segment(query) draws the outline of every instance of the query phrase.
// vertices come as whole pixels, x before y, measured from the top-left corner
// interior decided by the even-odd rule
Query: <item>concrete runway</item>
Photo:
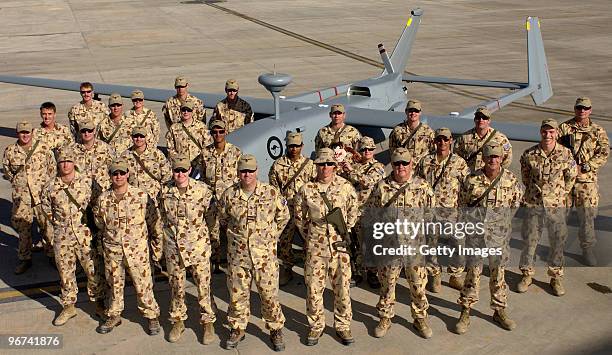
[[[612,132],[612,105],[608,93],[612,78],[609,64],[612,52],[612,18],[607,0],[590,1],[587,5],[570,1],[538,0],[518,3],[492,0],[407,2],[394,0],[374,2],[329,1],[233,0],[224,2],[149,0],[92,0],[87,2],[51,0],[1,1],[0,6],[0,59],[3,74],[110,83],[170,89],[177,74],[189,76],[192,91],[222,92],[224,81],[233,76],[240,82],[241,94],[266,98],[270,96],[257,82],[257,75],[274,69],[291,74],[295,79],[283,94],[290,95],[374,76],[381,70],[371,62],[380,62],[376,45],[382,41],[391,51],[412,8],[419,6],[426,11],[406,70],[423,75],[526,82],[527,76],[524,17],[539,16],[555,95],[539,109],[526,98],[494,115],[495,120],[538,122],[545,118],[568,119],[576,96],[591,96],[595,121]],[[457,292],[444,286],[442,294],[430,295],[430,321],[435,337],[424,341],[413,332],[405,280],[398,289],[397,316],[389,334],[382,340],[371,336],[377,321],[375,291],[353,288],[353,332],[358,342],[350,348],[343,347],[333,336],[333,315],[327,311],[328,328],[318,347],[309,348],[302,344],[307,331],[303,279],[299,278],[280,295],[287,321],[285,334],[288,352],[421,353],[441,352],[462,353],[610,353],[612,321],[612,295],[596,291],[612,284],[611,267],[612,233],[612,170],[609,163],[600,172],[600,208],[597,222],[600,258],[608,267],[592,268],[568,267],[566,279],[568,294],[560,299],[550,295],[544,268],[537,271],[537,284],[525,295],[510,291],[509,310],[518,327],[513,333],[502,330],[493,323],[488,303],[487,277],[482,279],[481,300],[476,307],[469,332],[461,337],[450,332],[458,315]],[[126,289],[125,323],[104,337],[94,332],[98,322],[89,316],[92,308],[80,293],[79,316],[60,329],[50,324],[60,306],[57,299],[57,275],[40,255],[35,255],[35,268],[18,277],[12,273],[16,260],[16,237],[10,225],[11,192],[9,182],[1,180],[0,191],[0,333],[63,333],[65,353],[117,353],[224,352],[217,343],[203,347],[197,319],[197,305],[194,287],[189,288],[189,327],[179,344],[168,344],[162,336],[148,337],[142,329],[143,321],[137,312],[132,288]],[[23,119],[39,122],[38,107],[45,100],[58,104],[58,122],[67,123],[66,111],[80,99],[78,93],[0,84],[0,149],[15,141],[14,126]],[[477,104],[485,96],[498,96],[502,90],[410,84],[409,96],[423,100],[426,113],[441,114]],[[246,341],[237,348],[242,353],[271,352],[256,301]],[[214,276],[213,289],[220,310],[216,328],[222,339],[227,339],[226,314],[228,296],[223,275]],[[155,286],[166,336],[170,328],[167,320],[168,300],[167,282],[161,281]],[[579,266],[574,226],[570,228],[567,264]],[[517,173],[520,154],[532,144],[513,142],[515,158],[512,168]],[[518,278],[516,266],[506,274],[512,291]],[[160,115],[161,103],[147,103]],[[331,292],[326,293],[326,309],[331,309]]]

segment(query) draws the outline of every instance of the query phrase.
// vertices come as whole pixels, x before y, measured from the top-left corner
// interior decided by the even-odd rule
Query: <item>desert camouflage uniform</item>
[[[568,140],[575,142],[570,150],[574,156],[574,159],[578,165],[588,164],[591,170],[585,173],[579,172],[575,182],[571,197],[573,206],[577,208],[579,223],[579,236],[581,248],[586,249],[592,247],[596,242],[596,238],[594,230],[594,219],[597,214],[597,210],[599,202],[599,197],[597,175],[599,170],[606,162],[608,158],[610,149],[609,140],[605,130],[603,127],[590,121],[588,126],[582,127],[577,124],[574,118],[573,118],[559,125],[559,141]]]
[[[105,117],[109,115],[110,111],[107,105],[101,101],[93,100],[91,107],[87,107],[81,102],[75,105],[69,110],[68,115],[70,129],[76,142],[80,142],[79,124],[89,119],[93,121],[97,127]]]
[[[228,134],[243,126],[254,121],[254,115],[250,105],[244,100],[237,96],[235,103],[230,106],[227,98],[224,99],[217,104],[212,115],[216,119],[224,121],[226,124]]]
[[[42,235],[45,251],[48,256],[53,256],[53,227],[48,221],[40,205],[42,192],[46,183],[56,175],[56,163],[51,148],[42,142],[38,143],[34,152],[26,164],[25,160],[30,149],[35,147],[37,141],[32,139],[30,148],[24,149],[17,143],[9,145],[4,152],[3,163],[4,179],[10,181],[13,189],[12,194],[13,205],[11,215],[11,223],[19,237],[18,256],[19,260],[31,260],[32,236],[32,223],[35,216]]]
[[[203,183],[190,179],[185,192],[181,193],[173,181],[163,187],[159,197],[159,202],[164,232],[164,253],[168,271],[169,283],[171,291],[170,311],[170,319],[172,323],[187,319],[187,308],[184,301],[185,295],[185,287],[186,269],[189,268],[198,290],[198,301],[200,309],[202,323],[213,323],[216,319],[212,304],[212,298],[210,286],[211,280],[210,258],[211,254],[211,246],[207,226],[205,222],[205,215],[211,200],[212,194],[209,188]]]
[[[94,207],[94,215],[96,219],[96,224],[101,230],[103,237],[105,268],[107,282],[110,289],[110,303],[107,313],[107,317],[119,317],[124,309],[124,291],[126,266],[133,283],[137,297],[139,310],[147,319],[154,319],[159,316],[160,310],[153,293],[153,284],[147,239],[147,225],[153,225],[155,221],[154,203],[145,191],[137,187],[129,186],[126,192],[119,201],[112,190],[107,190],[99,198]]]
[[[332,130],[329,123],[329,125],[323,127],[319,130],[315,139],[315,146],[316,150],[326,147],[330,147],[333,142],[338,141],[343,143],[345,147],[349,147],[357,150],[358,143],[362,136],[358,130],[354,127],[346,124],[341,128],[337,131]]]
[[[148,145],[152,147],[156,147],[159,143],[160,131],[160,125],[157,117],[154,111],[150,109],[145,107],[141,113],[136,113],[134,109],[129,110],[126,114],[126,117],[133,122],[135,126],[139,126],[147,128],[146,140]]]
[[[453,151],[467,161],[466,162],[471,171],[475,171],[483,167],[484,165],[482,150],[484,143],[493,131],[492,127],[483,139],[477,134],[475,128],[474,128],[460,135],[455,142]],[[502,168],[508,168],[512,161],[512,147],[507,137],[499,131],[498,130],[488,143],[492,145],[495,143],[503,147],[504,155],[502,162]],[[478,152],[471,160],[468,160],[473,153]]]
[[[193,111],[193,119],[197,121],[201,121],[205,126],[206,122],[206,113],[203,101],[196,97],[190,94],[188,94],[185,100],[181,101],[176,95],[171,97],[167,100],[162,108],[162,112],[165,118],[166,126],[169,131],[172,125],[181,121],[181,107],[184,102],[192,102],[194,106]]]
[[[295,223],[299,230],[306,240],[306,256],[304,271],[307,295],[306,301],[308,322],[311,330],[321,332],[325,327],[323,295],[328,278],[331,283],[334,295],[334,320],[336,330],[343,331],[350,330],[352,315],[350,292],[351,269],[349,253],[333,249],[333,243],[346,241],[335,228],[327,222],[326,217],[329,210],[319,192],[325,192],[333,207],[339,207],[342,211],[347,227],[352,228],[356,223],[359,212],[356,191],[350,183],[340,176],[334,176],[330,184],[323,184],[319,182],[309,182],[304,184],[295,197]]]
[[[445,224],[445,222],[456,223],[458,218],[457,214],[457,210],[459,202],[459,192],[462,184],[465,178],[470,172],[465,160],[456,154],[451,152],[449,156],[442,161],[438,161],[436,153],[425,156],[419,163],[416,168],[416,174],[426,180],[429,184],[433,188],[436,202],[434,220]],[[459,245],[464,246],[464,238],[456,238],[451,235],[444,235],[440,233],[434,233],[427,236],[427,244],[431,247],[437,247],[440,237],[450,239],[450,245],[458,249]],[[465,268],[465,261],[463,257],[456,254],[448,265],[447,270],[451,276],[459,277]],[[441,273],[441,269],[436,255],[427,256],[427,263],[426,267],[429,275],[434,276]]]
[[[396,301],[395,290],[403,267],[407,277],[411,301],[411,312],[413,319],[426,319],[429,305],[425,292],[427,281],[427,272],[421,261],[416,262],[410,261],[400,262],[396,261],[379,267],[379,279],[381,283],[380,296],[376,307],[380,318],[391,318],[395,315],[394,306]],[[431,187],[424,179],[413,175],[410,180],[403,184],[396,182],[392,174],[379,182],[374,188],[366,205],[367,207],[380,209],[384,207],[404,184],[408,186],[385,210],[392,211],[397,218],[403,218],[407,216],[417,215],[421,217],[428,207],[435,206],[435,197]],[[415,240],[418,245],[424,244],[425,235],[419,234]],[[409,218],[409,220],[419,220],[422,218]]]
[[[108,170],[115,156],[115,150],[105,142],[95,139],[92,146],[89,150],[82,143],[73,143],[70,147],[75,153],[75,169],[81,173],[88,176],[92,182],[92,201],[96,200],[102,192],[110,188],[111,184],[110,176]]]
[[[116,153],[119,154],[129,148],[132,144],[131,134],[132,130],[135,125],[135,121],[133,119],[122,114],[119,120],[119,127],[111,120],[110,116],[106,116],[100,123],[97,134],[99,139],[112,146]],[[118,129],[114,135],[115,129]]]
[[[227,285],[230,295],[228,314],[228,321],[230,328],[245,330],[248,323],[250,312],[250,300],[251,285],[254,278],[261,299],[262,315],[267,330],[277,330],[283,327],[285,320],[278,297],[279,285],[279,268],[276,250],[278,239],[289,218],[289,213],[285,200],[277,189],[266,183],[258,182],[255,189],[249,197],[241,188],[239,183],[234,184],[225,191],[219,201],[220,220],[222,225],[227,227],[228,249],[228,270]]]
[[[505,281],[505,266],[509,258],[509,241],[512,228],[511,219],[523,196],[523,187],[512,172],[506,169],[501,169],[502,176],[494,188],[479,203],[476,207],[484,208],[484,225],[485,229],[484,236],[466,236],[466,247],[475,248],[501,248],[502,256],[492,255],[488,256],[490,275],[489,287],[491,295],[490,307],[494,310],[506,309],[507,305],[507,285]],[[458,303],[465,308],[470,308],[479,301],[480,280],[483,266],[483,258],[479,256],[468,257],[467,266],[467,273]],[[480,197],[493,182],[489,180],[482,169],[470,174],[463,183],[460,194],[460,206],[466,206]],[[469,211],[476,211],[482,209],[476,208]]]
[[[57,123],[55,123],[55,128],[51,131],[49,131],[43,127],[42,122],[40,126],[33,129],[33,139],[41,140],[41,144],[42,143],[54,150],[56,150],[65,145],[67,145],[73,142],[73,137],[68,127]]]
[[[178,154],[186,155],[192,163],[192,167],[196,163],[195,161],[206,146],[212,143],[212,138],[206,125],[202,122],[195,119],[192,119],[191,125],[187,126],[181,121],[172,125],[166,134],[166,140],[170,159]],[[197,145],[184,130],[186,128],[197,142]]]
[[[292,267],[295,262],[292,250],[292,242],[296,232],[296,227],[294,217],[295,196],[301,187],[307,182],[313,181],[316,176],[316,168],[313,161],[301,155],[298,160],[293,161],[286,156],[282,156],[274,162],[270,169],[268,176],[269,183],[280,190],[282,194],[287,201],[290,214],[290,219],[280,237],[279,245],[278,256],[283,265],[287,267]],[[285,186],[296,173],[305,161],[309,161],[302,170],[289,186]]]
[[[92,233],[83,220],[85,210],[91,200],[91,182],[89,177],[75,172],[74,180],[68,184],[62,181],[61,177],[57,177],[48,183],[42,196],[42,207],[54,227],[54,242],[55,260],[60,277],[61,295],[61,303],[64,307],[75,304],[77,300],[78,288],[76,274],[77,260],[81,265],[87,277],[87,292],[91,301],[104,299],[104,290],[102,282],[102,269],[98,268],[99,263],[98,256],[92,245]],[[80,206],[75,205],[64,190],[67,190]]]
[[[417,131],[407,143],[406,141],[414,131],[412,132],[405,121],[394,128],[389,137],[389,149],[391,154],[396,148],[401,147],[408,149],[412,153],[413,161],[417,162],[426,155],[432,153],[435,149],[434,141],[435,137],[435,133],[427,124],[421,123],[416,128]]]

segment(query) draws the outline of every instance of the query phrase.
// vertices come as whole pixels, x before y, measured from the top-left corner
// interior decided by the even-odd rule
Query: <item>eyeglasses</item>
[[[173,172],[177,174],[179,173],[183,173],[184,174],[188,172],[188,169],[180,168],[177,168],[173,169]]]
[[[576,106],[575,109],[580,111],[581,110],[583,111],[587,111],[591,109],[591,107],[581,106]]]
[[[175,89],[184,88],[186,88],[186,86],[175,86]]]
[[[82,129],[81,128],[80,133],[93,133],[94,131],[94,129],[84,129],[86,128]]]
[[[337,164],[333,162],[327,162],[323,163],[318,163],[315,165],[323,167],[323,166],[327,166],[329,167],[334,166]]]
[[[412,108],[407,110],[406,111],[406,112],[411,113],[419,113],[422,111],[417,109]]]
[[[127,174],[127,172],[119,170],[114,172],[113,171],[112,176],[123,176]]]
[[[109,106],[112,108],[115,107],[119,108],[117,107],[122,107],[122,104],[118,103],[116,103]]]
[[[440,137],[436,137],[435,140],[437,142],[447,142],[451,139],[450,138],[442,136],[438,136]]]
[[[477,120],[483,120],[488,121],[489,119],[490,118],[481,114],[477,114],[479,115],[476,115],[474,119]]]
[[[219,130],[211,130],[211,132],[214,136],[215,135],[225,134],[225,130],[223,129]]]
[[[93,91],[91,90],[81,90],[80,93],[83,94],[90,93]]]
[[[363,152],[366,151],[373,151],[376,149],[372,148],[364,148],[360,150]]]
[[[181,108],[181,112],[191,112],[194,110],[187,108]]]
[[[136,98],[131,100],[133,101],[131,102],[141,102],[145,100],[140,98]]]
[[[407,166],[411,163],[410,162],[402,161],[396,161],[398,162],[393,162],[393,166]]]
[[[256,170],[246,169],[242,169],[244,170],[240,170],[240,173],[244,174],[249,173],[255,173]]]
[[[288,145],[288,148],[291,149],[297,149],[302,147],[302,145],[290,144],[292,145]]]
[[[143,139],[146,137],[142,134],[135,134],[130,137],[135,138],[139,138]]]

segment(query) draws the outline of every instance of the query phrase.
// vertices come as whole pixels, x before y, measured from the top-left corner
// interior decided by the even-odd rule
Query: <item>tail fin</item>
[[[411,11],[411,16],[408,20],[406,25],[391,55],[390,60],[392,68],[397,72],[402,72],[404,71],[411,53],[411,49],[416,36],[423,12],[419,7]],[[389,74],[385,68],[382,75]]]
[[[531,97],[536,105],[540,105],[550,98],[553,94],[544,48],[540,27],[540,23],[538,17],[528,17],[526,22],[528,55],[528,75],[529,87],[533,87],[535,91],[531,93]]]

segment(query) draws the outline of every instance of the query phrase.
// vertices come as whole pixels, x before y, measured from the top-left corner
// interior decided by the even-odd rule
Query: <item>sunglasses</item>
[[[186,86],[175,86],[175,89],[184,88],[186,88]]]
[[[225,91],[229,93],[230,92],[238,92],[238,90],[234,89],[228,89]]]
[[[376,149],[372,148],[364,148],[360,150],[363,152],[364,151],[373,151]]]
[[[187,108],[181,108],[181,112],[191,112],[194,110]]]
[[[404,161],[398,161],[393,163],[393,166],[407,166],[411,163]]]
[[[144,101],[144,99],[136,98],[131,100],[133,101],[131,102],[140,102]]]
[[[302,147],[302,145],[298,145],[292,144],[287,147],[290,149],[297,149]]]
[[[410,113],[420,113],[421,111],[422,110],[414,109],[408,109],[407,112]]]
[[[475,116],[475,120],[483,120],[488,121],[489,119],[490,118],[483,115],[479,115],[481,114]]]
[[[337,164],[333,162],[327,162],[323,163],[318,163],[315,165],[323,167],[323,166],[327,166],[329,167],[334,166]]]
[[[115,104],[110,105],[111,108],[116,107],[122,107],[122,104],[117,103]]]
[[[143,139],[146,137],[142,134],[135,134],[130,137],[135,138],[139,138]]]
[[[331,113],[333,114],[331,115],[340,115],[344,113],[339,111],[335,111]]]
[[[443,137],[436,137],[435,140],[437,142],[448,142],[450,139],[451,138]]]
[[[83,94],[90,93],[93,91],[91,90],[81,90],[80,93]]]
[[[225,130],[221,129],[222,130],[211,130],[211,133],[214,135],[225,134]]]
[[[81,128],[80,133],[93,133],[94,131],[94,129],[82,129]]]
[[[179,173],[183,173],[184,174],[188,172],[188,169],[180,168],[177,168],[173,169],[173,172],[177,174]]]
[[[112,173],[112,176],[123,176],[127,174],[127,172],[123,171],[118,170],[120,171],[116,171]]]
[[[239,171],[241,172],[240,173],[246,174],[247,173],[253,173],[257,170],[244,169]]]
[[[581,106],[576,106],[575,109],[578,110],[587,111],[591,109],[591,107]]]

